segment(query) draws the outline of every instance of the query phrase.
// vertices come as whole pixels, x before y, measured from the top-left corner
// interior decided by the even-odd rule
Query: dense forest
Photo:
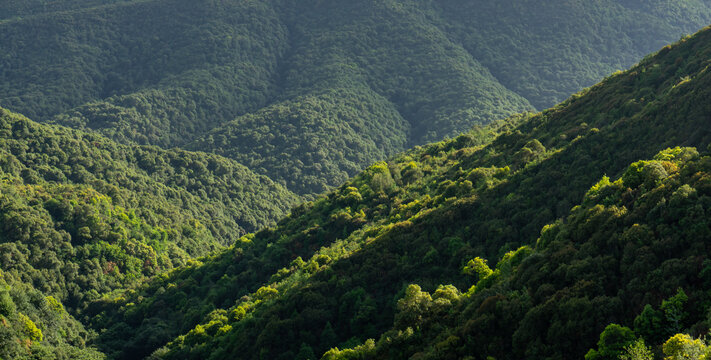
[[[711,28],[682,37],[711,21],[710,1],[526,1],[400,0],[368,1],[8,0],[0,8],[0,359],[575,359],[711,359],[711,344],[704,339],[711,327],[711,221]]]
[[[434,0],[338,1],[86,0],[8,0],[0,6],[0,105],[41,122],[53,122],[85,130],[95,130],[117,141],[212,152],[231,157],[299,194],[312,197],[340,184],[369,165],[416,145],[441,139],[519,112],[549,107],[616,70],[625,69],[645,55],[711,22],[711,5],[706,1],[556,1],[550,2]],[[244,139],[258,139],[256,145]]]
[[[105,359],[104,355],[86,343],[95,336],[92,332],[85,329],[83,325],[66,312],[62,304],[54,297],[34,288],[28,283],[14,280],[4,273],[0,273],[0,359],[73,359],[86,360]]]
[[[63,319],[64,307],[75,315],[90,303],[115,290],[124,289],[173,268],[192,263],[196,258],[223,248],[247,233],[275,223],[299,200],[297,196],[263,176],[257,175],[231,160],[214,155],[176,150],[165,151],[155,147],[134,147],[118,144],[97,134],[84,133],[59,126],[39,124],[0,108],[0,265],[3,281],[0,296],[10,309],[21,309],[23,315],[7,310],[5,324],[12,328],[39,318],[39,329],[51,332],[46,338],[49,343],[60,347],[80,341],[84,344],[87,332],[77,328],[76,319]],[[33,353],[42,349],[43,343],[36,349],[28,345]],[[53,306],[60,310],[43,315]],[[1,357],[16,358],[1,352]],[[13,341],[3,336],[3,343]],[[56,337],[66,331],[64,339]],[[48,304],[44,297],[53,298]]]
[[[273,227],[243,237],[227,250],[161,276],[133,291],[92,302],[83,313],[87,327],[100,330],[95,345],[112,358],[147,357],[185,359],[269,358],[273,359],[446,358],[566,358],[615,359],[627,351],[669,354],[689,348],[707,352],[706,344],[694,338],[707,333],[708,296],[705,291],[709,226],[711,156],[704,154],[711,140],[706,124],[711,113],[710,86],[711,28],[650,55],[630,70],[615,74],[553,108],[537,114],[528,113],[473,130],[449,140],[420,147],[375,164],[336,189],[298,207]]]

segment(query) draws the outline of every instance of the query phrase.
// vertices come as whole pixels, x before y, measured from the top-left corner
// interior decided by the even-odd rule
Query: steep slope
[[[139,281],[230,244],[243,234],[271,224],[286,213],[298,198],[280,186],[232,161],[210,154],[121,145],[95,134],[88,134],[62,127],[39,124],[0,108],[0,179],[0,250],[0,269],[17,281],[27,282],[47,295],[51,295],[74,310],[114,289],[130,287]]]
[[[274,227],[242,239],[234,247],[197,265],[176,271],[123,298],[106,297],[86,310],[93,328],[106,329],[96,344],[114,358],[144,357],[172,338],[172,342],[154,353],[158,357],[186,359],[259,358],[288,359],[312,353],[319,356],[334,346],[349,347],[379,336],[396,324],[396,336],[390,333],[382,341],[392,341],[393,353],[382,357],[408,356],[427,349],[421,347],[419,322],[427,313],[407,313],[395,317],[399,298],[419,297],[419,290],[407,286],[415,282],[428,292],[445,282],[465,290],[473,283],[461,270],[473,258],[504,259],[502,266],[512,269],[531,249],[503,255],[537,241],[544,226],[568,215],[590,189],[605,174],[615,177],[625,174],[631,162],[652,157],[664,148],[681,145],[704,149],[711,141],[707,125],[711,112],[710,93],[711,29],[666,47],[628,71],[615,74],[599,84],[540,114],[523,116],[440,143],[420,147],[370,168],[329,194],[298,208]],[[579,345],[567,347],[550,343],[556,338],[525,337],[517,348],[517,355],[574,356],[593,346],[592,339],[611,321],[624,322],[645,303],[674,295],[675,286],[688,284],[681,280],[659,289],[652,297],[644,294],[646,287],[631,289],[633,298],[603,314],[581,338]],[[515,326],[492,334],[482,332],[473,339],[455,334],[451,345],[480,356],[492,354],[503,359]],[[511,323],[522,321],[524,313],[495,307],[496,299],[485,302],[494,306],[468,330],[493,329],[497,322],[491,311],[503,311]],[[660,155],[666,175],[673,174],[689,160],[708,161],[680,150]],[[461,314],[442,315],[455,332],[470,319],[477,319],[476,307]],[[625,180],[614,185],[642,196],[650,188]],[[541,318],[557,320],[552,316],[570,310],[562,303],[552,303]],[[677,185],[701,186],[688,177],[663,189],[665,193],[677,191]],[[591,239],[599,226],[586,224],[589,234],[575,234],[575,242]],[[434,297],[457,299],[460,295],[456,289],[444,288]],[[611,284],[605,291],[613,305],[622,302]],[[550,334],[571,334],[565,329],[551,321]],[[539,276],[545,276],[544,266],[558,266],[547,262],[538,264]],[[537,297],[541,302],[556,291],[555,287]],[[589,207],[596,211],[595,202],[608,200],[590,197]],[[479,307],[485,299],[478,295],[471,301]],[[588,217],[586,210],[574,210],[574,216]],[[517,296],[535,296],[522,287]],[[443,340],[435,327],[432,339]],[[522,325],[531,336],[534,325]],[[443,343],[441,356],[451,354]],[[470,272],[481,268],[475,261]],[[372,343],[359,349],[376,347]]]
[[[276,227],[243,237],[229,250],[207,258],[192,266],[178,269],[154,281],[146,287],[122,296],[108,296],[92,304],[84,314],[91,317],[92,328],[106,329],[100,336],[101,349],[111,357],[126,358],[142,358],[176,336],[187,331],[216,308],[226,308],[232,305],[237,297],[254,292],[271,277],[275,281],[288,277],[297,265],[306,267],[311,274],[330,261],[328,256],[308,260],[324,244],[336,243],[347,247],[347,252],[353,251],[353,245],[345,245],[343,240],[353,232],[361,234],[360,229],[389,217],[388,202],[376,207],[386,199],[378,193],[383,189],[365,190],[373,177],[385,188],[389,188],[392,183],[381,163],[354,180],[364,186],[364,195],[352,188],[343,190],[293,209],[291,215],[281,220]],[[460,139],[460,143],[472,145],[489,141],[496,132],[494,128],[487,128]],[[367,214],[356,207],[360,202],[370,204]],[[415,211],[421,208],[416,203],[404,211]],[[130,301],[139,297],[146,300],[134,302],[127,307]],[[294,264],[282,268],[294,260]]]
[[[434,1],[391,0],[387,1],[177,1],[155,0],[113,1],[82,0],[49,2],[11,0],[3,5],[8,17],[0,22],[0,104],[38,120],[51,121],[86,130],[95,130],[118,141],[215,152],[228,155],[300,194],[314,195],[339,184],[369,164],[415,145],[437,140],[515,113],[549,106],[617,69],[627,67],[643,55],[711,22],[711,4],[706,1],[547,2],[442,0]],[[343,141],[316,142],[342,130]],[[260,134],[286,132],[280,139],[263,138]],[[262,142],[245,141],[256,135]],[[380,141],[383,133],[393,140]],[[324,110],[329,116],[313,115]]]
[[[512,359],[527,358],[598,359],[619,358],[625,351],[617,343],[630,344],[639,336],[648,344],[659,345],[676,333],[687,333],[697,337],[708,332],[710,324],[707,317],[709,306],[709,240],[711,236],[711,155],[700,156],[694,148],[673,148],[660,153],[653,160],[634,162],[619,180],[612,182],[606,176],[588,191],[581,206],[575,206],[567,217],[543,228],[534,250],[526,247],[507,253],[491,270],[482,261],[472,267],[472,274],[479,279],[464,295],[452,287],[440,287],[431,295],[412,284],[398,306],[394,328],[383,335],[377,343],[371,342],[351,350],[332,350],[324,359],[355,358],[359,354],[368,358],[407,359],[416,356],[429,359],[482,358]],[[612,331],[595,346],[599,335],[610,322],[628,325],[627,334],[617,335]],[[687,350],[687,359],[700,359]]]

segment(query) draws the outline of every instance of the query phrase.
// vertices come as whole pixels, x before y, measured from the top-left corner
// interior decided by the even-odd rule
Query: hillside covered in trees
[[[193,262],[196,257],[204,256],[231,244],[245,234],[276,223],[300,198],[264,176],[255,174],[234,161],[210,154],[118,144],[100,135],[78,131],[59,126],[39,124],[0,107],[0,321],[0,359],[16,359],[31,353],[38,358],[76,359],[101,355],[84,347],[91,334],[71,315],[77,315],[90,303],[114,291],[132,287],[158,274]]]
[[[58,123],[85,130],[94,130],[119,142],[157,145],[212,152],[229,157],[301,195],[315,195],[342,183],[368,165],[416,145],[438,140],[522,111],[547,108],[618,69],[627,68],[644,55],[711,22],[711,5],[706,1],[551,1],[544,3],[530,1],[398,0],[323,1],[103,0],[7,0],[0,5],[0,105],[38,121]]]
[[[336,189],[298,207],[274,226],[243,237],[227,250],[158,277],[144,286],[92,302],[82,313],[84,325],[97,331],[96,347],[111,358],[222,359],[354,359],[563,358],[616,359],[627,352],[655,353],[658,357],[710,351],[702,341],[693,339],[709,331],[708,258],[711,165],[709,119],[711,115],[711,29],[706,29],[648,57],[629,70],[615,74],[546,111],[516,116],[438,143],[421,146],[371,166]]]
[[[0,7],[0,359],[502,359],[541,358],[630,359],[711,357],[711,346],[698,338],[710,332],[711,157],[711,28],[665,46],[711,21],[709,1],[524,1],[402,0],[368,1],[7,0]],[[637,63],[553,107],[538,113],[613,71]]]

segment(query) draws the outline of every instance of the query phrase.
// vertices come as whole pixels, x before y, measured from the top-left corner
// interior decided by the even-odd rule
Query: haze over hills
[[[39,121],[52,121],[77,128],[95,130],[120,142],[182,147],[226,155],[302,195],[314,195],[341,183],[367,165],[418,144],[454,136],[476,124],[484,124],[518,112],[551,106],[613,71],[627,67],[646,54],[711,22],[711,4],[705,1],[539,2],[438,0],[434,1],[193,1],[179,0],[103,1],[85,0],[46,2],[13,0],[1,5],[5,15],[0,25],[0,105]]]
[[[154,357],[184,359],[270,358],[274,359],[315,358],[336,359],[477,358],[616,358],[640,336],[658,354],[678,351],[662,343],[679,332],[698,336],[708,331],[708,259],[711,159],[705,150],[711,142],[707,124],[711,111],[710,94],[711,30],[707,29],[649,57],[630,70],[613,75],[597,85],[542,113],[521,116],[438,143],[419,147],[372,166],[327,195],[297,208],[274,227],[244,238],[227,251],[155,281],[125,298],[105,298],[87,309],[92,327],[107,330],[99,336],[98,347],[116,358]],[[703,352],[709,349],[683,335],[675,335],[680,344]]]

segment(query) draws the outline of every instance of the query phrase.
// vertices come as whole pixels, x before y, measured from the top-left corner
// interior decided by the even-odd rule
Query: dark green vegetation
[[[415,145],[437,140],[521,111],[550,106],[617,69],[626,68],[642,56],[711,22],[711,5],[704,1],[551,1],[547,2],[438,0],[336,1],[92,0],[9,0],[0,5],[0,105],[39,121],[51,121],[82,129],[92,129],[120,142],[158,145],[165,148],[176,146],[228,155],[300,195],[317,194],[338,185],[366,166]]]
[[[463,295],[453,290],[439,289],[432,294],[409,290],[398,304],[394,327],[367,351],[375,358],[407,358],[418,352],[424,358],[460,358],[465,356],[507,358],[581,358],[595,342],[602,328],[611,322],[621,322],[635,329],[623,334],[602,336],[604,345],[586,355],[586,359],[616,359],[639,335],[649,344],[661,344],[672,335],[684,331],[696,336],[705,334],[711,325],[707,317],[709,308],[708,279],[711,261],[708,257],[711,230],[711,156],[699,156],[694,148],[675,148],[660,153],[651,161],[634,162],[615,183],[605,177],[588,191],[581,206],[576,206],[566,218],[543,228],[534,250],[525,247],[505,255],[497,264],[493,271],[484,265],[473,274],[478,281]],[[618,342],[624,338],[623,346],[613,347],[611,339]]]
[[[711,142],[711,29],[700,32],[542,113],[526,113],[491,123],[512,113],[549,105],[616,68],[625,67],[647,52],[711,20],[711,5],[700,1],[493,2],[437,1],[243,1],[131,0],[12,1],[0,5],[0,104],[28,114],[43,125],[0,108],[0,358],[158,358],[191,359],[487,358],[613,359],[624,353],[702,354],[710,349],[694,337],[708,332],[711,217],[711,158],[705,152]],[[413,145],[462,132],[474,129],[445,141],[422,146],[357,171]],[[295,192],[314,200],[288,211],[299,199]]]
[[[196,150],[204,149],[236,160],[254,170],[286,183],[288,188],[302,194],[317,193],[344,181],[374,159],[382,158],[404,148],[407,141],[403,134],[408,133],[408,125],[391,105],[385,99],[365,90],[358,94],[346,89],[325,91],[321,94],[299,98],[272,106],[255,114],[244,115],[226,125],[213,130],[206,136],[187,146]],[[298,145],[290,139],[301,139]]]
[[[249,359],[336,358],[498,358],[609,358],[618,354],[640,337],[661,353],[696,343],[678,334],[662,348],[656,348],[680,331],[696,336],[708,332],[708,240],[711,236],[711,158],[704,153],[711,141],[708,123],[711,113],[711,30],[707,29],[649,57],[628,71],[618,73],[549,110],[521,116],[410,151],[370,167],[335,190],[297,208],[275,226],[244,237],[228,250],[160,276],[144,287],[96,301],[83,312],[88,326],[100,332],[97,347],[112,357],[125,359],[150,356],[179,359]]]

